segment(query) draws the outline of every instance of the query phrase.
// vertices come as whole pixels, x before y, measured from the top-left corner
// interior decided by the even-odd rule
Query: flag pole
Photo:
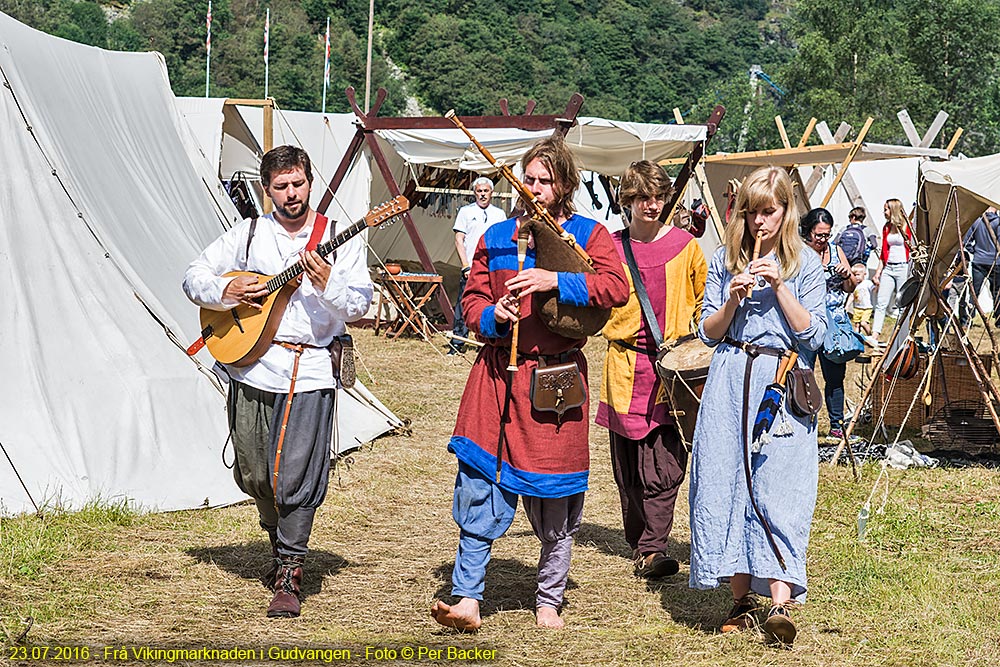
[[[367,112],[370,106],[371,71],[372,67],[373,20],[374,8],[374,0],[370,0],[369,12],[366,69],[365,100],[365,112]]]
[[[208,9],[206,16],[207,38],[206,39],[206,72],[205,97],[209,98],[210,70],[211,42],[212,5],[211,0],[209,0]]]
[[[266,17],[264,31],[264,55],[265,71],[264,94],[265,100],[268,96],[269,64],[269,21],[270,11],[267,7],[266,13]]]
[[[328,16],[326,25],[325,48],[324,74],[322,105],[322,113],[325,114],[326,102],[330,71],[330,19]]]

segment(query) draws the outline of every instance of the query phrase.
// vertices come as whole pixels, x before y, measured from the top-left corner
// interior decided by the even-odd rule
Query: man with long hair
[[[459,599],[454,605],[437,600],[430,611],[437,623],[469,632],[481,627],[480,605],[493,541],[504,534],[513,521],[519,496],[535,533],[541,541],[535,609],[537,626],[557,629],[565,624],[559,613],[567,581],[573,537],[580,525],[589,472],[589,425],[588,402],[561,413],[535,410],[532,400],[532,380],[537,368],[559,364],[576,364],[567,377],[576,376],[586,397],[586,361],[581,349],[587,340],[564,337],[547,329],[535,309],[532,294],[557,292],[559,303],[607,308],[625,303],[629,287],[608,232],[600,223],[573,213],[572,196],[580,180],[571,152],[560,138],[540,141],[523,157],[524,183],[536,199],[591,256],[595,273],[555,272],[536,267],[534,243],[529,243],[522,270],[518,271],[518,230],[529,221],[522,216],[494,224],[485,233],[475,250],[462,304],[467,323],[485,342],[469,375],[448,449],[458,457],[452,516],[461,530],[452,580],[452,595]],[[507,372],[514,327],[518,327],[516,372]]]

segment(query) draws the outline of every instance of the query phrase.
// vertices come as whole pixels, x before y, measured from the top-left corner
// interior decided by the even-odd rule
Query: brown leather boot
[[[267,616],[274,618],[292,618],[300,615],[301,603],[299,598],[301,581],[303,574],[303,566],[304,558],[300,556],[290,556],[281,559],[274,582],[274,595],[267,611]]]
[[[270,590],[274,590],[275,581],[280,564],[280,557],[277,546],[277,533],[268,532],[269,539],[271,547],[271,560],[270,565],[262,580],[266,588]]]

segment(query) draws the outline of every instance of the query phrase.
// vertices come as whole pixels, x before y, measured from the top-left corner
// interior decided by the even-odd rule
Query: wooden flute
[[[578,244],[573,236],[564,230],[544,206],[540,205],[533,194],[522,181],[516,177],[510,167],[496,160],[487,148],[481,144],[461,121],[452,109],[445,114],[445,118],[451,120],[470,140],[484,157],[511,185],[518,193],[523,201],[530,216],[539,218],[554,231],[583,259],[592,267],[593,261],[583,247]]]

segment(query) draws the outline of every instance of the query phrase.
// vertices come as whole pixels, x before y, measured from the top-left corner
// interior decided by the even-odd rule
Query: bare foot
[[[548,606],[538,606],[536,609],[536,626],[544,628],[561,629],[565,626],[564,620],[559,616],[558,612],[555,608]]]
[[[453,605],[449,605],[439,600],[434,602],[431,609],[431,616],[441,625],[454,628],[463,631],[473,632],[479,629],[481,625],[481,617],[479,611],[479,601],[471,598],[462,598],[459,602]]]

